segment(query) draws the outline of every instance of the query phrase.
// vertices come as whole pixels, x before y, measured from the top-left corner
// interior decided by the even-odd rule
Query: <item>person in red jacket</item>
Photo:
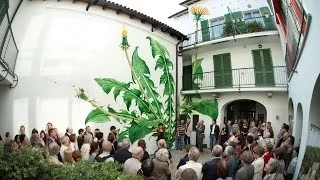
[[[265,167],[268,162],[269,162],[270,158],[272,158],[273,154],[273,145],[271,143],[267,143],[266,146],[266,151],[263,156],[264,161],[264,165]],[[263,171],[263,177],[267,174],[265,173],[267,172]]]

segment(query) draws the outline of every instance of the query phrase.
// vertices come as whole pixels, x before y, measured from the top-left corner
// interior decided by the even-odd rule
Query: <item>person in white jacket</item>
[[[84,135],[84,144],[82,145],[80,150],[82,155],[82,159],[86,161],[90,160],[89,159],[90,147],[90,145],[92,141],[92,135],[90,134],[86,134],[88,135]]]
[[[254,175],[253,180],[262,180],[264,165],[264,160],[262,156],[264,155],[264,148],[260,146],[257,146],[253,148],[253,152],[255,160],[252,163],[252,164],[254,167]]]

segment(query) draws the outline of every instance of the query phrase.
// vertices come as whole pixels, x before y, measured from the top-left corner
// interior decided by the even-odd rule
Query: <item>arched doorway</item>
[[[295,146],[299,146],[300,144],[302,132],[303,120],[303,111],[301,103],[299,103],[297,107],[297,110],[295,124],[295,129],[294,133],[295,131],[294,137],[295,135]]]
[[[225,121],[230,120],[243,119],[241,118],[248,119],[248,120],[253,119],[257,121],[258,122],[260,121],[265,122],[267,119],[267,111],[264,105],[256,101],[252,100],[244,99],[240,99],[242,100],[237,100],[233,101],[226,105],[224,113]]]
[[[309,119],[311,126],[308,137],[308,144],[313,146],[320,147],[320,140],[319,142],[320,134],[320,119],[319,121],[320,113],[319,109],[320,105],[320,74],[317,79],[316,83],[314,87],[312,97],[310,106]]]
[[[290,133],[292,134],[294,123],[293,125],[294,121],[293,123],[294,115],[294,107],[292,99],[290,97],[288,105],[288,120],[290,128]]]

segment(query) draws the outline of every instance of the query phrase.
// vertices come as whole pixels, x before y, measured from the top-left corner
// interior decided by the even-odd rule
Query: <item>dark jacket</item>
[[[215,180],[219,178],[217,174],[217,167],[218,161],[221,159],[219,158],[215,158],[213,159],[209,161],[208,161],[203,165],[202,170],[203,175],[202,180]]]
[[[186,162],[190,161],[189,160],[188,155],[187,153],[183,158],[181,158],[178,165],[177,164],[177,169],[179,169],[179,167],[186,164]]]
[[[214,135],[216,139],[217,141],[219,136],[220,131],[219,127],[216,123],[214,131]],[[210,127],[210,136],[212,131],[213,125],[213,124],[211,124]]]
[[[254,166],[252,165],[245,165],[241,167],[236,173],[234,180],[252,180],[254,176]]]
[[[149,153],[145,150],[144,149],[144,154],[142,159],[141,162],[143,162],[145,160],[150,158]]]
[[[126,160],[132,158],[132,153],[130,152],[126,149],[123,149],[116,151],[114,157],[115,161],[119,162],[120,163],[125,163]]]

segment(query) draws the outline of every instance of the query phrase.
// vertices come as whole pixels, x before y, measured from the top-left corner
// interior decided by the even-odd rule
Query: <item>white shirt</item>
[[[264,159],[261,157],[260,157],[256,159],[252,162],[252,164],[254,167],[254,175],[253,180],[262,180],[262,176],[264,165]]]
[[[216,125],[215,123],[212,127],[212,131],[211,134],[214,134],[214,130]]]
[[[179,169],[177,170],[175,178],[178,180],[182,179],[181,178],[181,174],[184,169],[190,168],[194,170],[195,170],[196,174],[197,174],[198,180],[201,180],[202,178],[202,164],[191,160],[190,160],[184,165],[179,167]]]
[[[90,148],[90,144],[84,144],[82,145],[80,150],[82,155],[82,159],[86,161],[89,159]]]
[[[99,157],[102,158],[110,155],[110,152],[104,152],[100,154]],[[114,161],[114,158],[112,157],[110,157],[106,159],[105,162],[112,161]]]

